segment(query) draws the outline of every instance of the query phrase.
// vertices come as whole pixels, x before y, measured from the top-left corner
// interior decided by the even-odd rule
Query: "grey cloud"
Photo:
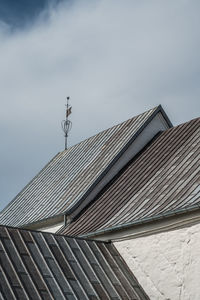
[[[52,156],[63,149],[64,142],[60,122],[64,116],[64,105],[66,96],[70,95],[73,108],[72,120],[73,126],[70,137],[70,145],[74,144],[87,137],[114,124],[118,123],[161,103],[174,124],[181,123],[198,116],[200,105],[199,99],[200,43],[199,31],[200,23],[199,16],[200,2],[194,1],[192,6],[190,1],[156,1],[100,1],[74,1],[73,6],[63,2],[56,8],[52,8],[45,12],[39,18],[32,27],[10,34],[0,22],[0,87],[1,95],[0,128],[1,139],[0,160],[1,209]]]

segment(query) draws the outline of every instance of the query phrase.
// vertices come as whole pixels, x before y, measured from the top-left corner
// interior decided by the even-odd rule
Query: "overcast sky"
[[[16,1],[0,0],[0,134],[1,138],[0,157],[0,210],[4,207],[32,178],[51,158],[64,148],[64,137],[59,124],[64,117],[66,96],[70,95],[73,108],[71,119],[73,123],[69,141],[72,145],[100,131],[123,121],[155,106],[161,103],[174,126],[199,116],[200,106],[200,17],[200,1],[178,0],[159,1],[111,0],[60,1],[56,0],[20,0]]]

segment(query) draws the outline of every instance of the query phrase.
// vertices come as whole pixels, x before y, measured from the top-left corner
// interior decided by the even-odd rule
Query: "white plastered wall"
[[[37,229],[37,230],[45,232],[56,233],[63,225],[63,223],[59,223],[61,224],[57,224],[53,226],[46,227],[42,228],[44,227]]]
[[[149,236],[142,237],[134,239],[126,240],[114,243],[119,252],[125,260],[129,267],[137,278],[139,282],[151,299],[167,300],[165,299],[178,300],[200,300],[200,224],[189,227],[180,229],[156,234]]]

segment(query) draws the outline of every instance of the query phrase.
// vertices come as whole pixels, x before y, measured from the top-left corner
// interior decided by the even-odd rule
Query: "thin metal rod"
[[[69,136],[65,135],[65,150],[67,150],[67,137]]]
[[[66,124],[68,124],[68,115],[69,101],[69,97],[67,97],[66,113]],[[67,141],[68,135],[66,132],[65,137],[65,150],[67,150]]]

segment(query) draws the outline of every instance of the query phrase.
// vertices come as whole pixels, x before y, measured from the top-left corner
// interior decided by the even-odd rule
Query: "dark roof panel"
[[[26,230],[0,226],[0,299],[8,300],[13,299],[86,299],[133,299],[142,300],[149,299],[113,245],[106,243],[86,240],[70,237]]]
[[[170,213],[200,205],[200,129],[200,118],[167,130],[161,134],[135,159],[129,165],[95,200],[77,219],[65,228],[60,231],[65,234],[82,235],[92,232],[102,231],[106,229],[115,228],[141,221],[148,220],[159,216],[162,218],[163,214]]]
[[[23,190],[16,196],[0,214],[0,224],[15,226],[20,226],[58,215],[62,214],[76,205],[82,198],[96,183],[102,174],[106,171],[108,167],[118,156],[124,148],[131,140],[143,127],[152,116],[159,111],[164,114],[161,107],[159,106],[120,124],[106,130],[64,151],[57,154]]]

